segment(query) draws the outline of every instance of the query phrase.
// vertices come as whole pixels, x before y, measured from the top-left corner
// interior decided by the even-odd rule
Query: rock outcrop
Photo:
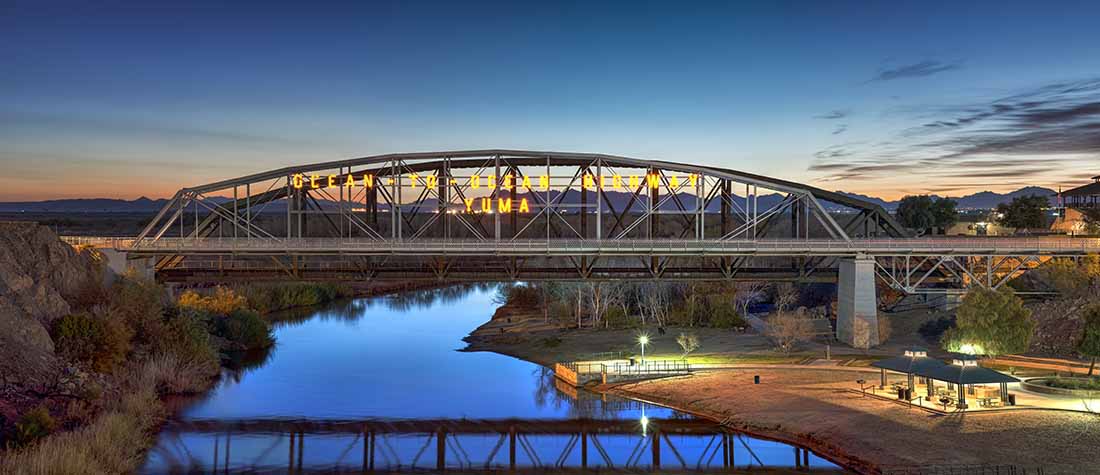
[[[64,367],[55,355],[53,342],[48,331],[53,321],[69,313],[87,288],[102,282],[104,278],[103,270],[92,251],[78,251],[62,241],[46,227],[26,222],[0,222],[0,377],[0,396],[0,409],[12,400],[14,388],[35,386],[37,382],[56,378],[56,372]]]

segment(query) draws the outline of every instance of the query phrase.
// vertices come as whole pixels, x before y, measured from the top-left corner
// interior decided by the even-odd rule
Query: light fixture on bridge
[[[638,342],[641,348],[641,363],[644,367],[645,362],[644,357],[645,359],[645,346],[649,343],[649,339],[648,334],[642,333],[638,338]]]

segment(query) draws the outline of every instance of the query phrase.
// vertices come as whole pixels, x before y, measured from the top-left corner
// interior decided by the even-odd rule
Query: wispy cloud
[[[832,133],[832,135],[838,135],[848,130],[848,125],[846,124],[841,124],[836,127]]]
[[[1006,185],[1009,181],[1034,184],[1053,183],[1080,178],[1083,167],[1094,167],[1100,157],[1100,77],[1077,81],[1052,83],[985,101],[966,104],[929,106],[907,109],[901,115],[911,117],[915,123],[900,130],[887,140],[859,144],[851,142],[827,147],[816,153],[809,170],[823,173],[822,181],[853,180],[899,180],[898,174],[906,171],[937,180],[937,186],[944,189],[989,178],[990,185]]]
[[[931,60],[927,60],[916,63],[901,66],[891,69],[880,69],[876,75],[869,81],[887,81],[899,79],[910,78],[924,77],[961,68],[960,63],[947,63]]]
[[[845,110],[833,110],[824,114],[814,116],[814,118],[818,119],[833,120],[840,119],[851,116],[851,110],[843,109]]]
[[[0,126],[25,126],[30,125],[50,128],[54,130],[89,131],[98,134],[108,133],[125,134],[143,134],[182,139],[250,144],[293,145],[304,145],[309,142],[279,136],[254,134],[237,130],[220,130],[188,125],[180,125],[164,122],[80,116],[76,115],[68,116],[0,110]]]

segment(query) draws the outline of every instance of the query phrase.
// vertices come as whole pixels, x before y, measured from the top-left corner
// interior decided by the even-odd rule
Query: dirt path
[[[777,369],[730,370],[699,373],[690,377],[625,384],[608,389],[612,393],[667,404],[727,421],[731,426],[745,431],[807,446],[841,464],[866,472],[879,468],[941,464],[1007,464],[1030,468],[1042,466],[1046,475],[1056,473],[1075,474],[1100,472],[1100,417],[1065,412],[1023,411],[982,414],[937,415],[854,393],[855,380],[867,377],[863,372],[807,369]],[[759,374],[763,384],[754,385],[751,378]]]

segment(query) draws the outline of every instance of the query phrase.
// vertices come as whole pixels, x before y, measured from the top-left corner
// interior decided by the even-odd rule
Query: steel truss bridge
[[[422,420],[259,420],[197,420],[169,422],[163,431],[170,436],[205,434],[215,446],[209,459],[157,453],[175,469],[257,473],[296,473],[320,471],[388,473],[425,471],[455,473],[553,473],[597,471],[601,473],[724,473],[746,468],[767,466],[740,434],[724,428],[721,424],[701,419],[648,419],[644,428],[639,420],[563,419],[533,419],[482,420],[460,419]],[[331,456],[333,448],[323,449],[324,461],[313,455],[311,463],[305,463],[311,439],[328,441],[343,446],[338,458]],[[788,468],[810,468],[810,451],[793,446]],[[232,456],[233,447],[246,442],[260,455],[251,461]],[[257,436],[264,441],[256,445]]]
[[[836,281],[841,259],[870,258],[880,281],[905,292],[939,291],[973,285],[995,287],[1051,256],[1078,256],[1100,251],[1100,241],[1083,239],[910,239],[889,213],[872,203],[802,184],[721,168],[594,154],[504,150],[483,150],[385,155],[290,167],[180,190],[137,237],[112,244],[133,259],[150,259],[159,280],[171,281],[294,279],[483,281],[498,280],[547,280],[692,279]]]

